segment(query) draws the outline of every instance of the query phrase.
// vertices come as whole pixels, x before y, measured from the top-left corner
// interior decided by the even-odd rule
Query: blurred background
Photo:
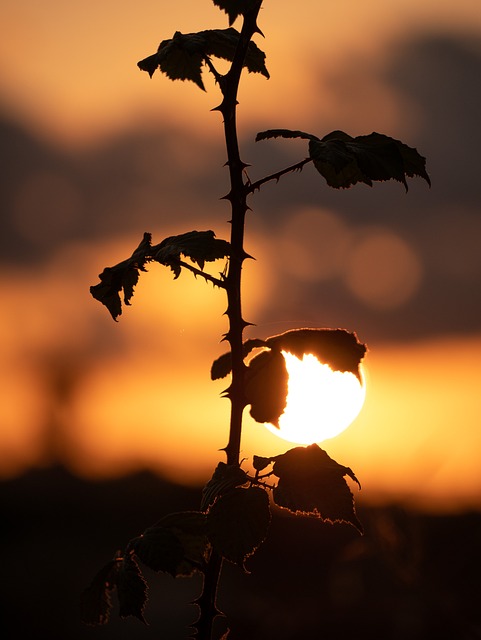
[[[368,533],[361,541],[354,530],[276,516],[271,540],[251,562],[252,577],[226,572],[235,596],[223,605],[238,628],[236,637],[295,639],[323,629],[333,637],[481,638],[479,588],[481,516],[480,417],[481,297],[481,197],[479,151],[481,144],[481,13],[478,0],[380,2],[292,3],[266,0],[259,23],[267,38],[255,40],[266,53],[271,79],[246,74],[240,87],[239,130],[243,157],[252,181],[306,157],[303,141],[254,142],[256,132],[269,128],[301,129],[320,136],[339,128],[354,136],[377,131],[401,140],[426,156],[433,187],[410,179],[408,194],[395,182],[330,191],[311,166],[263,187],[250,201],[246,249],[256,260],[245,265],[245,318],[251,322],[246,337],[267,337],[295,327],[345,327],[370,347],[365,361],[368,390],[364,409],[350,429],[322,446],[340,463],[352,467],[364,487],[356,499]],[[139,281],[132,304],[116,324],[88,291],[101,271],[129,256],[147,230],[155,241],[194,229],[211,229],[228,240],[227,175],[219,114],[209,112],[220,101],[215,85],[206,77],[206,94],[190,83],[173,83],[157,74],[151,80],[135,66],[175,32],[227,27],[226,16],[207,1],[115,3],[4,0],[0,9],[4,32],[0,45],[0,262],[0,489],[6,569],[3,626],[8,638],[38,635],[52,638],[153,637],[162,623],[169,638],[183,638],[184,603],[198,588],[156,577],[154,591],[163,605],[148,612],[151,628],[129,621],[99,630],[84,629],[77,621],[77,596],[113,551],[168,511],[198,507],[199,489],[222,456],[218,450],[227,443],[228,403],[218,397],[226,383],[209,380],[210,362],[224,351],[225,305],[221,292],[185,273],[175,283],[167,270],[155,265]],[[247,418],[243,443],[243,456],[280,454],[290,446]]]

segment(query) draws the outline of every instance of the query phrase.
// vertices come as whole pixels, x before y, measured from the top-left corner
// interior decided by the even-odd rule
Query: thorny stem
[[[224,117],[224,129],[231,189],[226,198],[230,201],[232,214],[231,223],[231,255],[226,284],[228,307],[226,312],[229,322],[229,329],[225,337],[231,346],[232,368],[232,381],[228,391],[228,396],[231,401],[231,415],[229,441],[225,449],[227,456],[227,464],[234,465],[239,464],[243,411],[246,405],[244,389],[244,380],[245,366],[243,360],[243,331],[247,324],[242,317],[241,294],[241,285],[242,265],[247,255],[243,247],[244,237],[245,216],[248,208],[246,199],[248,192],[244,184],[243,173],[247,165],[241,160],[237,136],[236,112],[238,87],[248,46],[254,33],[258,30],[256,20],[263,0],[259,0],[253,9],[245,14],[238,46],[230,69],[224,80],[222,89],[224,98],[218,109]]]
[[[229,71],[219,82],[223,97],[222,103],[216,109],[222,114],[227,155],[227,163],[230,180],[230,190],[225,198],[231,203],[231,253],[228,273],[224,283],[227,294],[227,314],[229,325],[225,338],[230,343],[232,362],[232,381],[227,393],[231,403],[231,411],[229,440],[225,448],[228,465],[239,465],[242,427],[242,416],[246,403],[244,387],[245,368],[243,350],[243,330],[249,324],[242,318],[241,293],[242,262],[249,256],[244,249],[244,236],[245,216],[248,209],[247,198],[249,190],[244,183],[243,172],[247,165],[241,161],[237,133],[236,112],[239,83],[247,50],[252,37],[258,31],[257,18],[262,2],[258,0],[252,9],[246,12],[235,55]],[[200,608],[200,618],[195,626],[199,640],[211,640],[213,622],[218,612],[216,605],[216,594],[222,566],[222,558],[214,551],[206,568],[202,593],[197,603]]]
[[[217,590],[222,564],[222,559],[219,554],[213,553],[207,566],[204,571],[204,580],[202,592],[200,596],[195,602],[198,606],[201,614],[193,627],[197,635],[195,636],[200,640],[211,640],[212,636],[214,618],[221,613],[217,608],[216,603]]]

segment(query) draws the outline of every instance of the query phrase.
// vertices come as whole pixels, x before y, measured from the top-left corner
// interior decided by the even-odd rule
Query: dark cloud
[[[325,281],[305,280],[283,272],[278,292],[274,289],[269,312],[255,319],[260,325],[276,319],[356,329],[366,340],[393,340],[448,333],[476,332],[480,330],[481,304],[477,292],[481,287],[481,265],[478,257],[481,234],[481,191],[479,169],[481,94],[481,40],[444,34],[425,34],[386,50],[387,60],[380,72],[378,64],[363,73],[378,73],[378,81],[391,87],[416,114],[416,131],[405,142],[425,154],[433,185],[431,190],[420,180],[410,180],[408,195],[398,183],[376,184],[373,190],[363,185],[342,192],[329,189],[309,164],[300,175],[285,176],[278,185],[268,184],[252,198],[256,228],[274,242],[287,218],[299,207],[322,207],[329,210],[356,232],[374,227],[397,236],[413,253],[423,273],[418,287],[402,305],[382,308],[352,294],[342,274]],[[220,237],[228,234],[226,203],[218,200],[227,191],[227,172],[221,173],[225,155],[222,144],[206,148],[186,131],[154,130],[131,131],[103,145],[78,153],[55,149],[5,119],[0,124],[3,142],[0,152],[2,176],[0,242],[3,263],[33,265],[47,260],[56,249],[74,240],[105,239],[132,232],[135,241],[145,231],[157,231],[174,222],[180,233],[195,227],[214,228]],[[303,158],[307,152],[302,141],[253,142],[254,131],[243,143],[243,158],[254,165],[249,171],[252,180]],[[332,83],[332,89],[340,86],[345,100],[345,82]],[[352,72],[347,67],[336,72],[348,76]],[[384,131],[395,138],[397,132]],[[289,254],[279,258],[289,262]]]
[[[433,185],[430,191],[422,181],[410,181],[408,195],[395,183],[378,184],[372,189],[362,186],[340,192],[326,189],[309,165],[301,176],[285,177],[275,193],[269,186],[259,199],[259,207],[268,220],[266,227],[282,220],[296,204],[327,207],[351,225],[376,225],[397,234],[414,250],[422,265],[423,273],[421,286],[413,297],[403,306],[389,310],[376,310],[355,298],[335,281],[316,285],[291,282],[296,291],[290,299],[285,295],[278,297],[271,315],[291,317],[293,299],[300,318],[357,328],[367,339],[403,339],[435,334],[473,332],[481,329],[481,271],[479,259],[481,236],[481,189],[479,177],[481,138],[479,119],[481,111],[481,38],[466,38],[445,34],[427,34],[401,43],[392,49],[379,81],[390,86],[406,105],[412,105],[412,112],[405,115],[408,122],[416,116],[416,131],[406,143],[417,148],[427,159],[427,166]],[[349,76],[352,71],[347,67],[337,72]],[[345,82],[339,82],[343,93],[345,100]],[[390,135],[397,137],[396,132],[386,131]],[[372,129],[376,129],[374,113]],[[289,283],[283,282],[284,292]]]
[[[36,138],[32,133],[4,118],[0,123],[3,144],[0,148],[0,169],[2,176],[0,203],[3,213],[0,222],[0,250],[3,262],[25,266],[39,264],[51,257],[52,253],[73,240],[113,239],[131,231],[136,236],[174,222],[181,226],[192,220],[210,220],[211,225],[216,223],[216,216],[227,209],[218,202],[228,185],[210,177],[225,160],[213,152],[199,147],[188,133],[170,130],[130,131],[107,143],[79,152],[56,148]],[[189,156],[193,160],[202,153],[204,160],[194,176],[189,166]]]

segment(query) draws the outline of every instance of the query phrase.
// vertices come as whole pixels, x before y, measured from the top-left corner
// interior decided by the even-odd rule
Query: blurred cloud
[[[76,223],[81,211],[81,192],[70,182],[57,172],[39,170],[38,172],[28,175],[20,185],[14,196],[14,200],[12,204],[13,224],[14,229],[25,242],[34,245],[39,245],[55,243],[67,236],[72,235],[71,231],[77,227]]]
[[[388,228],[346,223],[338,214],[319,208],[307,207],[289,216],[275,237],[277,249],[276,268],[297,282],[297,286],[302,287],[304,283],[324,283],[328,281],[338,281],[339,286],[345,286],[354,297],[373,309],[390,309],[404,305],[418,290],[421,284],[423,269],[421,261],[412,247],[397,234]]]
[[[330,211],[319,208],[308,208],[294,210],[282,226],[276,241],[279,253],[279,267],[300,280],[309,281],[322,281],[336,276],[342,271],[348,252],[351,241],[351,233],[345,222],[341,218]]]
[[[348,288],[358,298],[369,306],[376,309],[390,309],[399,307],[406,303],[417,291],[420,285],[422,277],[422,266],[419,259],[411,248],[402,238],[390,231],[385,231],[381,229],[372,229],[364,232],[355,244],[346,260],[346,267],[345,280]]]
[[[347,280],[350,294],[345,290],[342,272],[329,281],[309,277],[304,283],[286,267],[279,291],[292,288],[299,317],[315,322],[338,323],[346,327],[355,324],[360,334],[388,340],[403,340],[444,333],[478,332],[480,328],[481,301],[474,291],[481,286],[478,273],[481,188],[477,177],[479,141],[478,113],[481,109],[481,90],[478,79],[481,74],[481,37],[471,30],[450,33],[445,29],[437,33],[431,30],[421,33],[418,28],[413,36],[391,41],[380,56],[379,51],[364,54],[357,86],[366,80],[367,93],[353,91],[350,103],[345,96],[354,70],[350,61],[343,58],[334,62],[330,69],[329,123],[354,135],[378,129],[378,112],[385,117],[384,101],[375,100],[369,90],[370,84],[379,85],[400,109],[390,120],[386,133],[416,147],[427,159],[427,167],[433,182],[431,191],[417,181],[410,181],[407,197],[395,184],[380,184],[371,189],[363,187],[340,192],[325,189],[309,165],[301,175],[284,177],[275,190],[267,188],[259,196],[256,207],[265,222],[263,232],[269,234],[269,225],[279,226],[298,207],[299,211],[322,207],[321,219],[327,212],[352,232],[366,233],[371,226],[388,235],[395,242],[406,272],[401,269],[382,298],[399,302],[372,306],[372,297],[358,296],[359,288],[351,285],[365,272],[369,286],[375,287],[364,262],[362,270],[351,271]],[[272,316],[291,317],[287,295],[279,295],[273,301]],[[379,261],[376,279],[387,278],[387,263]],[[270,142],[273,152],[286,147],[289,141]],[[362,245],[353,250],[344,264],[345,270]],[[333,231],[333,250],[338,238]],[[388,261],[393,269],[394,253]],[[317,100],[322,103],[324,95],[320,93]]]

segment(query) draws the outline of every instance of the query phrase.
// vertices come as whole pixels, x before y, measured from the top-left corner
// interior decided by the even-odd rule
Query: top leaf
[[[229,23],[231,26],[236,19],[241,15],[245,15],[245,13],[253,8],[258,4],[259,0],[213,0],[214,5],[218,6],[222,10],[228,15],[229,19]]]
[[[203,90],[206,90],[202,80],[202,66],[211,56],[232,61],[238,44],[240,33],[235,29],[231,27],[223,30],[207,30],[196,33],[186,34],[177,31],[172,39],[162,41],[156,53],[138,62],[138,67],[142,70],[148,72],[151,78],[158,68],[172,80],[188,80],[192,81]],[[250,41],[244,63],[249,72],[260,73],[269,79],[269,74],[265,65],[265,55],[254,42]]]
[[[328,185],[335,188],[348,188],[359,182],[372,186],[374,181],[385,181],[391,179],[399,181],[408,189],[406,177],[420,176],[430,185],[430,179],[425,168],[426,160],[416,150],[393,138],[374,132],[368,135],[360,136],[354,138],[342,131],[334,131],[320,139],[316,136],[305,132],[282,129],[275,129],[257,133],[256,141],[280,137],[308,139],[309,157],[320,174],[325,178]]]

